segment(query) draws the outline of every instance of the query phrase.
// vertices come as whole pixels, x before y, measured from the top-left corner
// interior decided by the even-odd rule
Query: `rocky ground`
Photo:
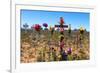
[[[21,59],[21,63],[27,63],[42,62],[60,61],[62,61],[61,58],[62,57],[60,53],[59,43],[59,39],[60,33],[58,31],[54,31],[53,35],[50,34],[52,33],[48,30],[43,30],[39,32],[37,32],[33,30],[29,29],[26,31],[23,29],[21,29],[21,49],[20,47],[21,53],[20,57]],[[68,58],[67,59],[66,61],[82,60],[89,60],[90,57],[89,52],[89,32],[85,31],[83,35],[82,36],[82,40],[80,40],[80,35],[78,30],[73,30],[70,35],[68,35],[68,31],[66,31],[68,30],[64,31],[64,44],[65,44],[63,49],[64,49],[67,55],[68,56],[64,56]],[[71,54],[67,54],[68,47],[69,48],[73,49],[72,50],[72,53]]]

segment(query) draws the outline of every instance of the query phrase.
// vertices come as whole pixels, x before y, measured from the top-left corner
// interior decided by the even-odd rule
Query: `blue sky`
[[[89,29],[90,21],[89,23],[90,19],[90,14],[89,13],[77,12],[62,12],[58,11],[60,12],[52,11],[48,11],[34,10],[21,10],[21,27],[23,27],[23,24],[27,23],[29,25],[29,29],[32,25],[37,24],[43,25],[41,24],[46,23],[50,26],[54,26],[56,24],[60,25],[58,24],[60,23],[58,23],[61,16],[62,18],[63,16],[65,23],[65,25],[71,24],[71,28],[74,29],[76,28],[77,29],[81,27],[81,26],[85,28],[85,29],[89,31],[90,27]]]

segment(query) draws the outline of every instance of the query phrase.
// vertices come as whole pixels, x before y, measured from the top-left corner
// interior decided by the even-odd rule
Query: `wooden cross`
[[[65,22],[64,21],[63,17],[60,17],[60,21],[59,24],[61,25],[56,25],[54,26],[60,28],[60,31],[62,35],[65,27],[66,29],[68,26],[69,25],[64,25]]]

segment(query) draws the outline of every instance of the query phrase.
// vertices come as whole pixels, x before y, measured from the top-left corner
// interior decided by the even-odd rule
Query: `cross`
[[[65,22],[64,21],[63,17],[60,17],[60,21],[59,24],[61,25],[56,25],[54,26],[59,28],[60,26],[60,31],[62,35],[65,27],[66,29],[68,26],[69,25],[64,25]]]
[[[56,25],[54,26],[60,28],[60,31],[61,35],[64,35],[64,28],[67,28],[68,26],[69,25],[64,25],[65,22],[64,21],[63,17],[60,17],[60,20],[59,24],[61,25]],[[64,36],[60,37],[60,51],[62,52],[60,52],[63,57],[62,51],[63,53],[64,43],[64,37],[62,37]],[[63,59],[63,58],[62,57],[62,59]]]

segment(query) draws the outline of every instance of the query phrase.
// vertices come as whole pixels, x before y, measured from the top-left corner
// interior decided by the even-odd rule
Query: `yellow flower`
[[[80,31],[84,31],[84,28],[82,27],[80,27]]]
[[[59,38],[60,39],[62,37],[64,37],[64,35],[60,35]]]
[[[61,58],[61,55],[58,55],[58,58]]]

